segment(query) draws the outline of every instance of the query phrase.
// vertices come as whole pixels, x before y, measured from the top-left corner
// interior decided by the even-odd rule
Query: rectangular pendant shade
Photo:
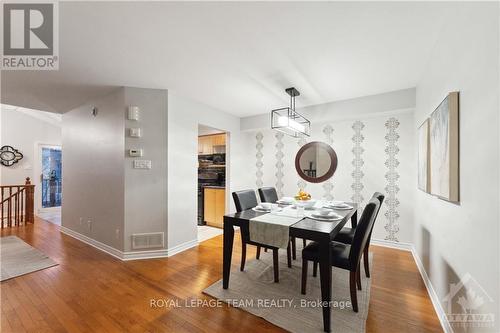
[[[305,118],[301,115],[289,107],[272,110],[271,117],[271,128],[278,130],[284,133],[293,137],[310,136],[310,121]]]

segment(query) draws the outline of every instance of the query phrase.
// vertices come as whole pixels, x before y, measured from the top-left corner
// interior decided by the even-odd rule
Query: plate
[[[252,210],[259,212],[271,212],[271,209],[266,209],[259,207],[253,207]]]
[[[349,205],[343,205],[339,206],[333,205],[326,205],[323,207],[337,210],[348,210],[353,209],[353,207]]]
[[[315,218],[328,219],[342,219],[343,217],[336,214],[332,212],[330,214],[326,215],[322,215],[318,213],[312,213],[311,216]]]
[[[316,220],[323,221],[327,221],[331,222],[334,221],[338,221],[342,219],[342,217],[325,218],[325,217],[310,216],[309,218]]]

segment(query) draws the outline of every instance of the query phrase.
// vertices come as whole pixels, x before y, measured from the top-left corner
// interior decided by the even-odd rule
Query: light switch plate
[[[131,128],[130,127],[129,132],[130,137],[141,137],[141,128]]]
[[[151,169],[151,160],[134,160],[133,163],[134,161],[133,165],[134,169]]]

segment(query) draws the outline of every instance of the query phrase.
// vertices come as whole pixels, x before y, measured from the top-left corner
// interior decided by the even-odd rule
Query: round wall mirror
[[[296,170],[301,178],[312,183],[318,183],[323,182],[331,178],[336,170],[338,162],[336,154],[332,147],[325,143],[321,142],[310,142],[301,147],[296,156],[295,163]]]

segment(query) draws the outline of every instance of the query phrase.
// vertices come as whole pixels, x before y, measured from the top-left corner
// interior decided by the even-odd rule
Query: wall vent
[[[132,234],[132,250],[142,249],[146,249],[164,247],[164,232],[157,232],[155,233],[150,233]]]

